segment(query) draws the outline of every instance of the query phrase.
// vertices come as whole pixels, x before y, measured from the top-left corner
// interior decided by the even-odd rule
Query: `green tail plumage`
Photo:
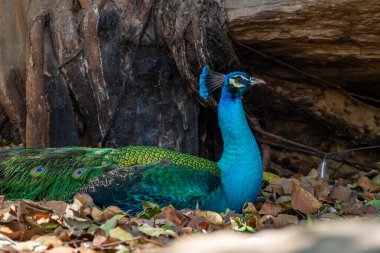
[[[7,151],[6,154],[0,154],[1,160],[0,165],[1,173],[0,180],[1,184],[0,189],[0,194],[6,194],[8,198],[45,199],[61,199],[66,200],[72,197],[81,187],[86,182],[92,178],[103,174],[104,170],[109,164],[106,164],[103,156],[112,150],[108,149],[71,148],[65,148],[61,149],[30,149],[11,151]]]
[[[122,202],[124,209],[137,209],[142,200],[153,200],[166,205],[174,201],[170,196],[174,194],[174,200],[177,194],[186,204],[187,195],[178,191],[188,178],[185,174],[182,180],[174,181],[170,179],[182,168],[184,173],[211,175],[218,179],[220,178],[220,172],[216,163],[193,156],[155,147],[142,147],[138,146],[115,149],[105,148],[82,148],[78,147],[68,148],[26,149],[0,151],[0,195],[5,194],[9,199],[21,198],[37,200],[46,199],[57,199],[68,200],[80,191],[89,192],[100,205],[118,204],[115,200],[121,196],[112,195],[123,189],[122,198],[117,200]],[[116,189],[109,182],[118,182],[124,185]],[[152,187],[159,190],[153,193],[149,190]],[[158,181],[151,180],[153,174]],[[164,180],[160,173],[167,175]],[[199,192],[193,197],[198,198]],[[188,195],[193,195],[189,189]],[[120,175],[124,176],[120,182]],[[163,187],[160,183],[168,185]],[[174,187],[168,187],[169,183]],[[128,176],[124,175],[128,171]],[[142,176],[137,175],[139,172]]]

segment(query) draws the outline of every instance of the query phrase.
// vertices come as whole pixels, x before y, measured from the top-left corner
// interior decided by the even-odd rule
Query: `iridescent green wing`
[[[126,211],[130,210],[134,212],[141,210],[141,201],[150,201],[158,204],[164,206],[171,204],[178,208],[195,208],[197,203],[208,196],[221,185],[220,177],[207,171],[185,166],[169,164],[152,164],[132,167],[127,169],[115,168],[108,171],[101,177],[82,188],[82,191],[90,194],[98,205],[104,206],[115,205]]]

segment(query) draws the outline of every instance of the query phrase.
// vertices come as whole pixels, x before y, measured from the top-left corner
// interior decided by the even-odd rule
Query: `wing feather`
[[[114,205],[116,204],[121,208],[125,210],[131,210],[135,212],[141,209],[141,201],[151,201],[162,206],[171,204],[177,208],[195,208],[196,203],[202,199],[208,196],[221,185],[220,177],[212,173],[195,169],[190,167],[168,164],[157,164],[155,165],[148,165],[142,166],[128,170],[119,168],[111,170],[103,175],[101,179],[91,183],[82,189],[83,191],[89,193],[93,198],[96,204],[103,206]]]

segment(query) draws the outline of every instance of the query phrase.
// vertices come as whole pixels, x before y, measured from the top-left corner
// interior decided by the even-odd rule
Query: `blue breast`
[[[259,193],[261,185],[263,171],[261,157],[259,149],[255,139],[248,125],[245,115],[242,102],[240,98],[232,98],[228,91],[222,89],[222,96],[219,104],[218,111],[219,123],[222,133],[224,145],[223,153],[221,159],[217,162],[222,172],[222,183],[229,207],[239,212],[246,201],[254,201]]]

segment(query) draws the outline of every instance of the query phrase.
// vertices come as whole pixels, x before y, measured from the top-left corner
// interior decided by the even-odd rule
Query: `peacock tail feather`
[[[13,199],[17,198],[34,199],[57,199],[68,200],[87,185],[94,185],[90,182],[99,182],[99,178],[103,177],[107,177],[107,172],[112,168],[128,171],[132,181],[134,172],[142,171],[143,170],[147,171],[147,168],[139,168],[145,165],[150,165],[150,169],[155,168],[159,171],[159,164],[163,164],[178,165],[177,168],[190,168],[197,173],[208,172],[220,178],[220,171],[214,162],[201,158],[157,147],[134,146],[130,147],[115,149],[105,148],[83,148],[79,147],[67,148],[31,149],[10,150],[0,151],[0,194],[6,194],[8,198]],[[150,171],[147,176],[156,174]]]

